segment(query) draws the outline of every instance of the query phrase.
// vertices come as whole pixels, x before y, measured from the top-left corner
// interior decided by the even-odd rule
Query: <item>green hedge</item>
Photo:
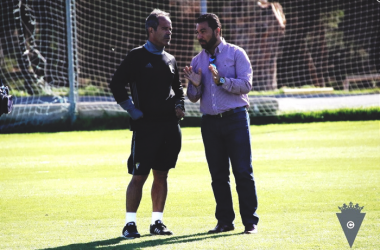
[[[316,122],[339,121],[353,121],[376,120],[380,120],[380,107],[372,107],[370,108],[341,109],[304,112],[286,113],[276,116],[271,116],[251,117],[251,125],[257,125],[291,123],[307,123]],[[125,129],[129,129],[129,116],[126,114],[115,116],[110,116],[106,114],[101,117],[96,118],[84,117],[78,117],[72,125],[69,120],[45,124],[25,124],[14,126],[2,132],[7,133],[20,133],[43,132],[75,131],[86,130],[102,130]],[[201,117],[186,117],[181,123],[181,127],[197,127],[201,125]]]
[[[349,108],[330,110],[314,111],[294,113],[287,113],[280,115],[276,117],[277,123],[307,123],[314,122],[337,121],[353,121],[376,120],[380,120],[380,107],[372,107],[368,108],[355,108],[347,109]]]

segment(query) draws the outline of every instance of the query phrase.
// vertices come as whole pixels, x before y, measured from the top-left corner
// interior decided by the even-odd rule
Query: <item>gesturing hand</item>
[[[220,76],[217,69],[215,69],[217,68],[211,65],[208,66],[210,67],[208,67],[210,71],[212,74],[212,78],[214,82],[216,85],[219,84],[220,78]]]
[[[184,77],[190,81],[194,86],[198,87],[200,85],[201,81],[201,76],[202,72],[200,67],[198,70],[198,74],[194,72],[193,73],[192,66],[189,67],[187,65],[184,69],[184,73],[185,73]]]

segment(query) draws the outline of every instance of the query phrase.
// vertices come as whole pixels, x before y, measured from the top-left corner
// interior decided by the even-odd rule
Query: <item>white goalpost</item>
[[[13,110],[11,114],[0,117],[0,131],[12,130],[13,127],[21,127],[30,124],[41,124],[53,120],[61,119],[67,116],[69,110],[68,95],[68,73],[67,68],[68,62],[66,40],[66,32],[65,7],[64,2],[50,1],[1,1],[0,6],[1,13],[0,56],[0,76],[4,84],[8,86],[14,99]]]

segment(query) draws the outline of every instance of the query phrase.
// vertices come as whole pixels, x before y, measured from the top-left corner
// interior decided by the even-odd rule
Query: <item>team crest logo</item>
[[[138,162],[134,165],[136,166],[136,170],[138,170],[140,163]]]
[[[355,207],[351,201],[348,206],[344,203],[342,207],[337,206],[341,211],[341,213],[337,213],[337,217],[338,217],[340,223],[350,247],[352,247],[361,225],[363,220],[364,220],[365,214],[366,213],[361,213],[361,210],[365,207],[360,207],[359,204],[356,204]]]

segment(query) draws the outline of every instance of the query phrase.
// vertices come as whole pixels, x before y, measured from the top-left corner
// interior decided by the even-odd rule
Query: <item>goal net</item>
[[[201,49],[195,35],[195,20],[204,10],[218,15],[222,24],[223,36],[227,41],[243,48],[250,58],[253,71],[253,87],[249,95],[251,104],[250,110],[251,116],[274,116],[284,112],[352,107],[379,106],[380,66],[380,4],[377,0],[361,1],[331,1],[293,0],[273,2],[262,0],[189,0],[135,1],[67,0],[48,1],[38,0],[3,0],[0,4],[0,77],[9,88],[15,99],[14,110],[11,114],[0,116],[0,131],[16,126],[25,126],[30,123],[41,124],[57,119],[65,122],[69,117],[70,106],[74,100],[77,116],[112,114],[124,112],[115,102],[108,86],[113,73],[130,50],[147,42],[144,27],[145,19],[155,7],[170,13],[173,27],[172,43],[166,50],[175,56],[181,71]],[[187,116],[200,116],[198,103],[186,102]],[[70,92],[70,66],[73,66],[74,82]],[[68,56],[68,42],[71,38],[73,53]],[[68,11],[72,24],[69,28],[66,16]],[[181,75],[182,84],[186,87],[188,83]],[[67,3],[71,3],[71,8],[67,10]]]

